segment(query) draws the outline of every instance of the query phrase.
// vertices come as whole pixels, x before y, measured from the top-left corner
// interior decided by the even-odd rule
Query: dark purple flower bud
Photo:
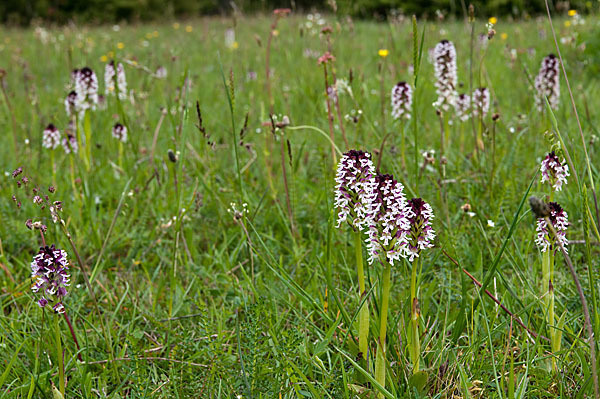
[[[15,178],[20,175],[23,171],[22,167],[19,167],[13,171],[12,176],[14,178]]]

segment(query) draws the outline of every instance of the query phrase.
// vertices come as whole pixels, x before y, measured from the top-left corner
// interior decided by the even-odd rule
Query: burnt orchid
[[[431,226],[431,222],[434,217],[433,211],[430,205],[421,198],[411,198],[407,204],[407,215],[409,223],[409,227],[406,232],[407,241],[406,250],[406,256],[411,264],[411,278],[410,291],[411,295],[410,300],[411,312],[410,333],[408,337],[409,348],[409,352],[413,367],[413,373],[419,372],[420,354],[421,350],[420,346],[419,323],[420,309],[417,294],[417,272],[420,265],[418,261],[419,256],[422,250],[433,247],[433,241],[435,238],[435,232]]]
[[[566,212],[557,202],[548,202],[549,212],[550,210],[548,218],[551,224],[554,229],[555,233],[549,227],[546,218],[537,218],[536,238],[535,241],[542,252],[552,251],[556,251],[558,247],[557,242],[560,242],[567,252],[568,241],[566,237],[566,232],[569,224],[568,220],[568,216]]]
[[[112,132],[112,136],[118,140],[123,143],[127,142],[127,130],[126,126],[125,126],[120,123],[116,123],[113,127]]]
[[[59,130],[51,123],[43,130],[43,134],[42,147],[49,149],[53,149],[57,148],[60,144],[61,140],[61,135]]]
[[[488,114],[490,105],[490,93],[488,89],[484,87],[480,87],[482,88],[475,89],[473,93],[473,112],[474,116],[479,117],[479,116],[484,117]]]
[[[420,198],[413,198],[408,201],[406,211],[409,226],[405,233],[406,233],[407,244],[405,248],[407,257],[411,263],[417,257],[419,257],[420,252],[424,249],[433,247],[433,241],[435,238],[435,232],[431,226],[431,222],[434,216],[431,206]]]
[[[398,82],[393,88],[391,94],[392,116],[395,119],[411,119],[412,95],[412,88],[408,83],[404,82]]]
[[[441,40],[435,47],[432,53],[435,73],[435,86],[438,97],[436,101],[433,105],[437,108],[447,112],[455,103],[456,98],[457,74],[456,50],[452,42],[445,40]]]
[[[464,93],[457,96],[455,104],[455,109],[457,118],[461,121],[466,121],[470,118],[471,106],[471,97]]]
[[[375,177],[375,190],[370,193],[369,202],[369,237],[367,241],[367,248],[369,255],[369,264],[378,259],[385,263],[389,263],[393,266],[395,262],[406,256],[406,234],[409,224],[403,185],[394,179],[393,175],[386,174]]]
[[[75,107],[79,112],[83,112],[88,109],[94,110],[98,102],[98,80],[96,75],[93,70],[88,67],[85,67],[81,69],[74,71],[74,78],[76,97]]]
[[[62,300],[68,293],[66,287],[70,286],[70,276],[68,270],[68,263],[67,254],[64,250],[56,249],[54,245],[41,247],[39,251],[33,258],[31,265],[31,277],[35,280],[31,290],[41,296],[37,303],[42,308],[49,304],[53,304],[52,309],[57,313],[64,313],[64,307]]]
[[[128,93],[127,84],[124,67],[122,63],[118,63],[115,68],[115,63],[114,60],[106,64],[105,69],[104,79],[105,83],[105,95],[115,95],[118,91],[118,96],[121,101],[127,99]]]
[[[569,175],[569,169],[567,164],[563,159],[562,163],[553,150],[545,158],[541,163],[540,171],[542,176],[541,181],[542,184],[548,182],[552,187],[554,191],[561,191],[563,184],[567,184],[567,178]]]
[[[368,227],[368,206],[375,184],[375,168],[369,153],[363,151],[351,150],[344,154],[338,164],[336,177],[335,198],[335,206],[338,210],[337,227],[346,221],[354,231],[354,246],[357,268],[360,299],[364,299],[366,292],[365,276],[363,262],[361,231]],[[366,359],[368,351],[369,312],[368,303],[365,301],[359,310],[359,346],[360,356]]]
[[[538,74],[535,79],[534,85],[537,92],[536,94],[535,101],[536,106],[541,112],[545,107],[545,99],[547,99],[549,104],[552,109],[558,109],[560,93],[559,59],[553,54],[548,54],[542,61]]]
[[[368,209],[367,204],[375,185],[375,167],[368,152],[353,150],[344,153],[338,164],[335,181],[336,182],[334,207],[338,209],[337,222],[338,229],[342,223],[347,222],[354,228],[361,230],[367,226]]]

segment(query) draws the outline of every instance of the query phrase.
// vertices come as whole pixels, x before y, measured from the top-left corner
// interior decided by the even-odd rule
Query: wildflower
[[[542,175],[541,181],[542,185],[546,181],[553,186],[554,191],[559,191],[562,189],[562,185],[567,183],[567,178],[569,175],[569,168],[565,161],[561,162],[553,150],[542,162],[540,170]]]
[[[412,97],[412,89],[410,85],[405,82],[400,82],[393,87],[391,96],[392,108],[392,116],[394,119],[398,119],[402,118],[406,119],[410,119],[411,115]]]
[[[413,198],[408,201],[405,212],[408,221],[408,225],[404,232],[407,240],[407,244],[405,248],[406,255],[411,263],[415,258],[419,256],[421,250],[433,247],[433,241],[435,238],[435,232],[431,226],[431,221],[434,217],[432,209],[430,205],[420,198]]]
[[[351,150],[343,155],[339,162],[336,174],[335,201],[334,207],[338,209],[337,225],[338,229],[342,223],[346,221],[352,226],[361,229],[367,224],[367,218],[368,210],[366,206],[369,197],[375,185],[375,168],[369,153],[355,150]]]
[[[161,66],[159,66],[156,71],[154,75],[155,77],[159,79],[163,79],[167,77],[167,70],[165,67]]]
[[[490,24],[495,25],[497,22],[497,18],[495,17],[490,17],[488,20],[488,21]]]
[[[124,43],[120,42],[117,43],[117,48],[119,49],[123,49],[124,47]]]
[[[474,116],[478,116],[485,117],[489,111],[490,101],[490,93],[486,87],[476,89],[473,93],[473,110]]]
[[[71,153],[75,154],[78,153],[78,145],[76,137],[72,134],[68,133],[67,136],[62,139],[62,145],[66,154],[70,154]]]
[[[460,121],[464,121],[468,120],[470,116],[471,102],[471,97],[464,93],[457,96],[455,104],[455,108],[456,114]]]
[[[119,123],[116,123],[113,128],[112,131],[112,136],[120,141],[124,143],[127,142],[127,127]]]
[[[174,22],[176,23],[173,23],[173,28],[177,30],[178,28],[179,30],[180,24],[178,22]]]
[[[568,227],[568,215],[557,202],[548,202],[549,215],[547,217],[554,228],[556,235],[549,229],[545,218],[538,218],[537,220],[536,237],[535,242],[543,253],[549,250],[553,250],[557,249],[556,242],[561,243],[566,252],[567,250],[568,241],[566,237],[566,231]]]
[[[60,132],[51,122],[43,132],[43,140],[42,145],[44,148],[53,149],[57,148],[60,144]]]
[[[105,91],[106,95],[114,95],[117,88],[119,92],[119,99],[124,100],[127,98],[127,85],[125,73],[124,68],[122,63],[118,64],[115,71],[115,62],[111,61],[110,63],[106,64],[105,69],[105,73],[104,77],[105,81]],[[116,78],[117,87],[115,89],[115,74]]]
[[[456,52],[453,43],[447,40],[443,40],[435,46],[433,53],[433,58],[436,82],[435,85],[438,98],[434,104],[434,106],[446,111],[455,104],[457,79]]]
[[[391,265],[402,257],[407,256],[407,233],[410,228],[407,209],[407,204],[403,190],[403,185],[395,180],[392,175],[376,175],[373,190],[368,193],[366,204],[368,208],[369,237],[366,242],[369,256],[369,263],[373,263],[377,258],[382,257]]]
[[[74,115],[75,109],[76,111],[77,101],[77,94],[75,91],[71,91],[66,97],[64,102],[67,115],[70,116]]]
[[[322,55],[322,56],[318,58],[318,63],[321,64],[325,64],[329,62],[330,61],[334,61],[335,59],[335,58],[331,53],[327,51],[327,52]]]
[[[487,222],[487,226],[491,228],[495,227],[495,223],[491,220],[488,219]]]
[[[76,97],[75,107],[78,112],[83,112],[88,109],[95,109],[98,102],[98,81],[95,73],[89,67],[85,67],[80,70],[75,70],[72,75],[73,78],[74,76]]]
[[[508,34],[506,33],[502,33],[501,35],[501,39],[503,40],[507,40],[508,36]]]
[[[554,54],[550,54],[543,59],[538,75],[537,75],[534,83],[537,94],[535,101],[537,107],[540,111],[544,109],[545,103],[544,98],[546,98],[552,109],[557,109],[558,105],[560,92],[559,75],[559,64],[558,59]]]
[[[31,265],[32,272],[31,277],[36,280],[32,286],[32,291],[35,293],[41,292],[42,297],[38,301],[39,307],[44,307],[50,303],[54,303],[53,310],[57,313],[64,313],[64,307],[61,300],[67,295],[66,287],[70,285],[70,276],[68,273],[68,266],[67,253],[63,250],[56,249],[54,245],[50,246],[41,247],[37,255],[34,256]]]
[[[187,26],[186,26],[185,30],[187,31],[185,32],[191,33],[193,31],[193,27],[189,25]]]
[[[386,58],[389,54],[389,50],[385,49],[381,49],[378,51],[378,55],[383,58]]]

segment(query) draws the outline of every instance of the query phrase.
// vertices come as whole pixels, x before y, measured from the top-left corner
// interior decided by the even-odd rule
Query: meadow
[[[573,13],[552,18],[574,105],[561,69],[558,105],[536,104],[535,80],[544,57],[557,51],[548,19],[543,16],[516,21],[482,15],[473,20],[415,21],[401,14],[385,22],[355,21],[342,16],[309,14],[219,17],[138,25],[0,28],[1,136],[0,225],[0,398],[424,398],[594,398],[594,379],[587,325],[577,286],[567,266],[572,262],[589,308],[591,329],[600,335],[598,300],[598,213],[594,198],[598,179],[598,81],[594,61],[599,26],[597,16]],[[347,222],[338,223],[336,175],[342,154],[354,149],[369,152],[377,172],[391,174],[402,184],[406,200],[420,197],[432,207],[435,238],[418,252],[417,262],[402,256],[391,264],[378,258],[369,264],[368,238]],[[490,96],[488,112],[472,107],[462,121],[452,107],[437,113],[433,47],[445,38],[456,46],[457,92],[469,94],[485,86]],[[41,303],[32,261],[45,244],[65,251],[71,281],[66,295],[53,291],[50,304]],[[545,253],[536,242],[536,230],[547,215],[529,207],[529,197],[559,202],[569,221],[564,245],[550,242]],[[97,75],[100,99],[96,109],[68,115],[64,100],[74,88],[71,71],[88,66]],[[571,173],[559,192],[542,180],[540,164],[553,149]],[[390,93],[399,80],[412,86],[411,119],[393,118]],[[127,83],[126,93],[116,77],[105,82],[105,67],[112,60],[123,65]],[[43,147],[44,131],[52,123],[61,134],[55,149]],[[388,315],[385,352],[380,339],[383,313]],[[113,130],[116,123],[126,128],[127,139]],[[357,278],[357,263],[363,264],[365,279]]]

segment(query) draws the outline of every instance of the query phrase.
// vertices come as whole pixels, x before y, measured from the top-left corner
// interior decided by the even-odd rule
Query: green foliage
[[[175,23],[120,24],[118,28],[81,25],[31,29],[1,28],[0,157],[3,166],[0,188],[0,398],[53,398],[52,383],[59,384],[49,311],[41,311],[30,288],[30,261],[42,242],[39,233],[24,227],[28,218],[48,225],[44,240],[68,251],[72,281],[65,304],[81,349],[79,353],[64,319],[60,320],[67,378],[66,398],[120,397],[125,398],[352,398],[373,396],[374,337],[370,342],[370,375],[358,359],[358,304],[354,246],[349,228],[336,229],[332,208],[333,176],[322,69],[316,58],[329,48],[311,19],[299,14],[280,20],[272,38],[270,58],[274,113],[288,116],[292,125],[273,135],[269,123],[265,52],[273,17],[202,18]],[[499,16],[494,39],[483,43],[487,20],[475,20],[472,71],[469,67],[470,27],[460,19],[425,23],[391,18],[387,24],[322,15],[323,24],[332,26],[333,72],[349,87],[339,92],[340,111],[349,142],[348,148],[334,127],[335,144],[343,151],[354,148],[375,152],[383,147],[380,170],[400,179],[408,197],[419,194],[433,206],[436,246],[423,255],[419,284],[421,356],[422,373],[412,378],[406,340],[409,316],[410,266],[400,262],[392,269],[386,388],[394,398],[436,397],[537,398],[591,396],[590,368],[580,303],[561,256],[556,257],[554,289],[561,352],[551,355],[548,341],[534,339],[464,275],[466,269],[532,330],[543,334],[549,329],[539,285],[541,257],[534,243],[535,220],[521,200],[548,192],[539,183],[539,162],[552,146],[542,134],[551,127],[546,114],[537,112],[528,74],[536,75],[542,57],[555,49],[545,19],[516,22]],[[97,71],[102,95],[104,65],[111,57],[123,63],[134,101],[107,96],[106,107],[89,113],[91,169],[76,155],[71,182],[71,157],[58,147],[52,154],[41,146],[43,128],[52,121],[64,134],[69,122],[63,107],[72,69],[87,65]],[[440,122],[431,104],[436,97],[428,51],[443,37],[456,42],[459,90],[468,93],[472,73],[474,86],[490,87],[493,105],[482,125],[484,149],[475,157],[473,127],[470,122],[448,124],[450,144],[440,160]],[[588,298],[597,292],[599,250],[594,224],[585,214],[595,214],[594,195],[588,187],[580,197],[572,176],[555,198],[569,214],[569,250]],[[577,43],[560,45],[588,143],[592,142],[600,106],[590,60],[596,26],[592,23],[567,27],[561,17],[554,21],[559,38],[577,36]],[[51,199],[63,201],[63,217],[83,263],[83,269],[62,230],[18,188],[10,174],[18,166],[45,194],[50,183],[57,188]],[[582,145],[562,80],[562,97],[555,117],[582,183],[590,188]],[[393,82],[414,80],[410,65],[421,58],[413,119],[404,125],[390,119],[389,92]],[[377,336],[380,265],[365,268],[372,337]],[[152,19],[157,3],[122,3],[121,14]],[[113,124],[126,119],[130,135],[118,164],[119,143],[110,135]],[[173,3],[163,18],[201,10],[202,4]],[[57,21],[84,14],[82,9],[61,1]],[[281,162],[285,162],[295,232],[287,213]],[[106,20],[90,12],[82,20],[115,21],[116,5],[106,2]],[[92,283],[98,310],[85,284],[83,272],[96,270]],[[413,51],[413,31],[424,37],[422,56]],[[400,153],[401,129],[405,129],[407,164],[403,167]],[[33,18],[48,10],[34,1],[27,10]],[[248,2],[239,7],[269,10],[272,4]],[[373,13],[371,8],[353,10],[339,1],[340,12]],[[596,329],[600,326],[596,299],[590,301]],[[434,164],[424,163],[423,151],[436,150]],[[588,145],[591,160],[598,159],[598,142]],[[551,356],[556,356],[560,373],[551,373]],[[235,33],[234,44],[223,40],[231,28]],[[235,85],[235,107],[230,107],[228,96]],[[168,70],[165,79],[155,76],[159,66]],[[241,216],[231,208],[243,209],[240,198],[248,204]],[[598,187],[598,172],[592,162],[592,176]],[[202,113],[201,126],[196,115],[196,100]],[[377,54],[383,48],[390,50],[385,60]],[[501,114],[495,126],[490,114]],[[492,2],[499,10],[508,3]]]

